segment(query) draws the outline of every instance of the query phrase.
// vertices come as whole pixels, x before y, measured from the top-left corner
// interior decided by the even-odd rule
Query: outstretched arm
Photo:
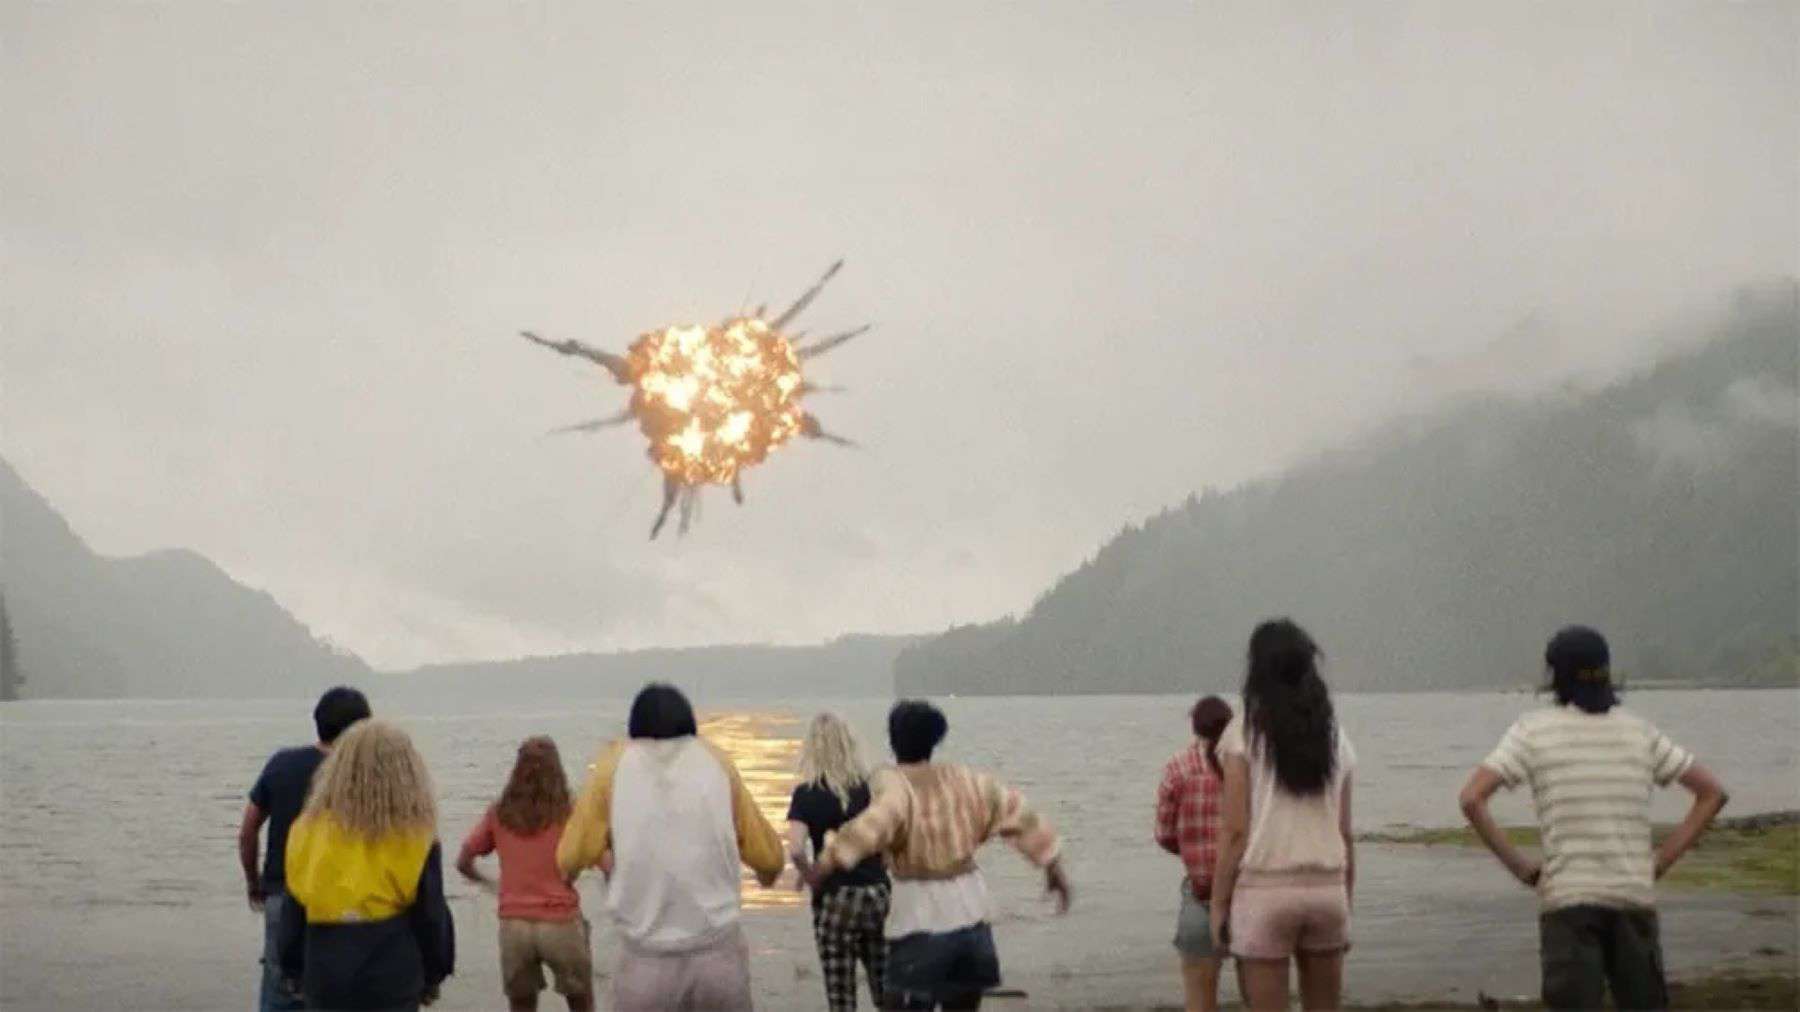
[[[1021,792],[986,774],[980,774],[982,788],[988,800],[992,834],[1008,841],[1029,861],[1044,872],[1046,893],[1055,899],[1057,914],[1066,913],[1072,901],[1072,888],[1060,859],[1060,840],[1050,826],[1030,805]]]
[[[1459,795],[1460,805],[1465,817],[1482,841],[1514,877],[1527,887],[1535,887],[1541,874],[1541,863],[1526,856],[1514,846],[1493,818],[1488,806],[1489,799],[1504,783],[1501,775],[1483,764],[1474,770]]]
[[[891,771],[877,776],[871,783],[872,799],[868,807],[829,838],[814,864],[809,879],[816,882],[836,870],[852,868],[869,856],[886,851],[903,830],[910,814],[909,793]]]
[[[1687,815],[1656,851],[1654,872],[1659,880],[1697,841],[1728,801],[1728,795],[1719,780],[1702,765],[1693,762],[1677,781],[1694,795],[1693,803]]]

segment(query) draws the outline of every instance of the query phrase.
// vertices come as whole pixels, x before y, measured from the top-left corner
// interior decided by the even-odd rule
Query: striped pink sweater
[[[1044,868],[1058,857],[1060,845],[1056,834],[1017,791],[988,774],[952,764],[906,764],[880,772],[872,781],[872,804],[855,819],[844,825],[828,842],[824,852],[832,867],[849,868],[872,854],[884,853],[891,874],[897,879],[938,879],[955,877],[973,869],[975,851],[993,836],[1007,840],[1034,865]]]

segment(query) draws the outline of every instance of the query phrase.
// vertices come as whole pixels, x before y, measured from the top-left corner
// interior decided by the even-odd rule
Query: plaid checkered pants
[[[890,885],[843,886],[825,894],[814,910],[814,931],[829,1008],[834,1012],[856,1009],[856,963],[860,960],[864,967],[873,1004],[879,1009],[884,982],[887,945],[884,932],[890,901]]]

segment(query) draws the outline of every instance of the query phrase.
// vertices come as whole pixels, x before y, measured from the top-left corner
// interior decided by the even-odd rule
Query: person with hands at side
[[[1245,1004],[1257,1012],[1288,1009],[1290,961],[1297,972],[1302,1007],[1310,1011],[1340,1008],[1345,955],[1350,946],[1351,905],[1355,880],[1355,849],[1351,826],[1351,778],[1356,756],[1336,717],[1329,690],[1318,669],[1320,651],[1306,631],[1287,618],[1259,624],[1250,638],[1241,712],[1224,730],[1217,745],[1224,769],[1222,837],[1212,891],[1211,924],[1216,948],[1233,956]]]
[[[263,1012],[304,1008],[302,996],[285,990],[277,949],[277,938],[283,911],[289,901],[285,883],[285,854],[289,829],[304,807],[313,776],[341,734],[356,722],[370,716],[370,706],[363,692],[340,685],[323,693],[312,712],[317,739],[312,745],[281,749],[269,758],[251,789],[237,836],[249,907],[264,917],[264,940],[258,1008]],[[259,838],[266,823],[266,860],[258,867]]]
[[[1174,947],[1177,951],[1188,1012],[1216,1012],[1221,953],[1214,945],[1209,921],[1219,836],[1223,770],[1217,752],[1217,740],[1234,716],[1229,704],[1214,694],[1201,698],[1188,713],[1194,739],[1166,763],[1158,789],[1153,835],[1158,847],[1180,859],[1183,865]]]

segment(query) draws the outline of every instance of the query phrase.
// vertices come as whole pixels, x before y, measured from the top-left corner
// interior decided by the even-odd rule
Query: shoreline
[[[1660,886],[1673,890],[1741,896],[1800,897],[1800,810],[1780,810],[1716,820],[1695,846],[1663,879]],[[1357,835],[1359,843],[1401,847],[1449,847],[1480,852],[1484,846],[1471,828],[1465,827],[1377,831]],[[1509,826],[1501,828],[1511,842],[1520,847],[1539,848],[1542,844],[1537,826]],[[1673,827],[1654,825],[1653,836],[1658,840]]]
[[[1790,1010],[1800,1007],[1800,979],[1793,971],[1785,974],[1725,968],[1708,975],[1670,981],[1671,1010]],[[1368,1004],[1351,1002],[1344,1005],[1345,1012],[1497,1012],[1502,1009],[1517,1012],[1540,1012],[1546,1007],[1536,998],[1498,997],[1481,994],[1474,1001],[1430,1000],[1387,1002]],[[1146,1006],[1101,1006],[1093,1012],[1183,1012],[1178,1003]],[[1221,1009],[1244,1008],[1234,995],[1227,996],[1233,985],[1228,970],[1221,982]],[[1004,999],[992,1003],[997,1010],[1010,1007]]]

